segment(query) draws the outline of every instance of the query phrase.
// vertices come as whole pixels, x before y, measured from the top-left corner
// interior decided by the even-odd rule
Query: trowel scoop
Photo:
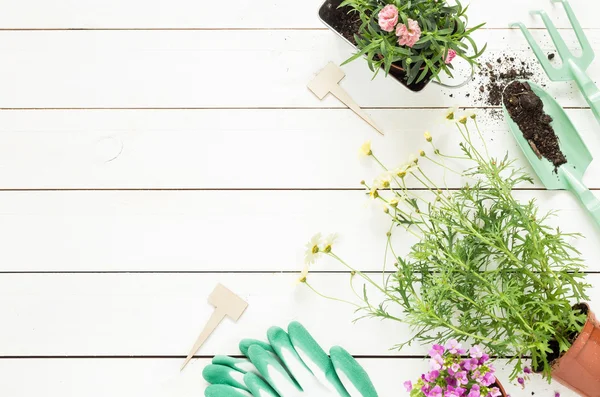
[[[564,110],[555,99],[539,86],[530,81],[520,80],[519,81],[528,83],[533,91],[542,101],[545,113],[551,116],[553,120],[551,124],[559,140],[560,148],[567,159],[567,163],[560,166],[556,170],[552,163],[545,158],[539,158],[518,126],[511,117],[503,101],[503,112],[509,128],[538,177],[546,188],[552,190],[563,189],[571,191],[579,200],[600,227],[600,201],[583,183],[583,177],[592,160],[592,156],[579,134]]]

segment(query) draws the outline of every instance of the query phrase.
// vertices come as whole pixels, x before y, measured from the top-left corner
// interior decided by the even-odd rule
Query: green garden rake
[[[578,86],[592,110],[599,123],[600,121],[600,90],[585,72],[594,59],[594,52],[569,3],[567,0],[550,0],[554,3],[562,3],[580,44],[582,49],[582,54],[578,57],[574,56],[569,49],[553,23],[545,11],[531,11],[531,15],[540,15],[554,43],[558,53],[562,61],[562,67],[558,68],[552,65],[538,44],[523,23],[516,23],[510,24],[510,27],[519,27],[523,33],[548,76],[553,81],[569,81],[574,80]]]

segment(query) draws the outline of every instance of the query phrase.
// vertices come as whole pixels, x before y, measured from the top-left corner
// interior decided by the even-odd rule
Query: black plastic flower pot
[[[342,0],[326,0],[319,10],[319,16],[321,20],[326,26],[337,34],[355,49],[358,51],[354,38],[354,34],[358,32],[361,22],[353,13],[348,13],[349,9],[339,8]],[[431,77],[427,77],[417,83],[407,84],[406,71],[399,65],[393,64],[388,75],[396,80],[413,92],[418,92],[424,89],[431,81]]]

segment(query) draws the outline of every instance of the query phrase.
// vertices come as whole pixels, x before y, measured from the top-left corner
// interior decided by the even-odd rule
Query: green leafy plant
[[[384,168],[384,173],[371,184],[366,184],[370,197],[383,202],[393,224],[387,236],[386,253],[394,258],[395,271],[385,272],[382,281],[378,282],[350,265],[334,253],[331,241],[322,246],[314,238],[308,248],[310,263],[319,255],[332,256],[350,270],[352,289],[358,280],[383,294],[384,298],[380,303],[372,303],[365,287],[357,296],[362,299],[357,308],[362,317],[375,317],[408,323],[414,332],[413,337],[399,344],[398,349],[413,342],[428,343],[453,339],[484,344],[492,355],[511,358],[515,365],[511,378],[516,378],[524,368],[523,359],[530,356],[533,368],[539,370],[549,379],[552,361],[569,348],[585,322],[586,314],[571,305],[587,299],[582,260],[579,252],[567,241],[579,235],[565,233],[548,225],[548,219],[556,213],[541,213],[535,201],[521,202],[513,197],[513,189],[520,184],[533,181],[506,156],[501,159],[490,158],[484,140],[478,147],[473,140],[475,131],[481,136],[474,113],[457,119],[452,111],[447,115],[456,125],[463,139],[460,145],[462,156],[448,156],[436,148],[429,132],[424,136],[431,146],[432,156],[423,151],[407,164],[396,169],[385,168],[368,144],[362,147],[363,154],[372,158]],[[437,186],[421,166],[427,161],[445,172],[456,172],[470,181],[457,191]],[[400,228],[420,239],[405,255],[398,255],[392,244],[391,233]],[[451,160],[471,164],[466,171],[457,172],[447,165]],[[421,192],[406,188],[409,180],[415,181],[425,189],[427,197]],[[301,281],[309,285],[306,267]]]
[[[456,56],[465,59],[473,68],[477,63],[476,59],[483,54],[488,44],[480,49],[470,35],[486,24],[480,24],[471,28],[467,27],[467,7],[463,7],[459,0],[455,5],[449,5],[446,0],[344,0],[339,7],[348,7],[351,14],[356,14],[361,22],[359,30],[354,37],[359,51],[344,63],[350,62],[360,57],[365,56],[370,68],[376,75],[382,66],[387,76],[393,66],[405,69],[407,84],[417,83],[427,78],[439,79],[440,72],[452,76],[452,59]]]

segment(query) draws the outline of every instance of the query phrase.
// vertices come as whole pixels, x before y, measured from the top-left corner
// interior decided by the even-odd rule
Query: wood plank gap
[[[305,107],[42,107],[8,107],[0,108],[0,111],[104,111],[108,110],[123,111],[132,111],[147,110],[158,111],[162,110],[167,111],[174,111],[179,110],[183,111],[206,110],[247,110],[251,111],[262,110],[343,110],[348,111],[347,107],[340,106],[330,107],[310,107]],[[412,107],[408,106],[366,106],[361,109],[372,110],[444,110],[448,108],[447,106]],[[459,109],[478,109],[483,110],[493,109],[501,110],[500,106],[460,106]],[[587,106],[564,106],[563,108],[569,110],[586,110],[591,109]]]
[[[305,27],[307,28],[297,27],[292,28],[286,27],[226,27],[222,28],[186,27],[182,28],[170,27],[136,27],[132,28],[120,27],[105,28],[99,27],[70,27],[68,28],[0,28],[0,32],[5,31],[11,32],[28,31],[117,31],[321,31],[328,30],[328,27]],[[501,27],[485,28],[485,27],[480,30],[495,31],[508,31],[517,29],[506,27]],[[530,27],[529,30],[547,30],[543,27]],[[583,28],[586,31],[598,30],[599,28]],[[570,28],[558,27],[557,30],[573,30]]]

